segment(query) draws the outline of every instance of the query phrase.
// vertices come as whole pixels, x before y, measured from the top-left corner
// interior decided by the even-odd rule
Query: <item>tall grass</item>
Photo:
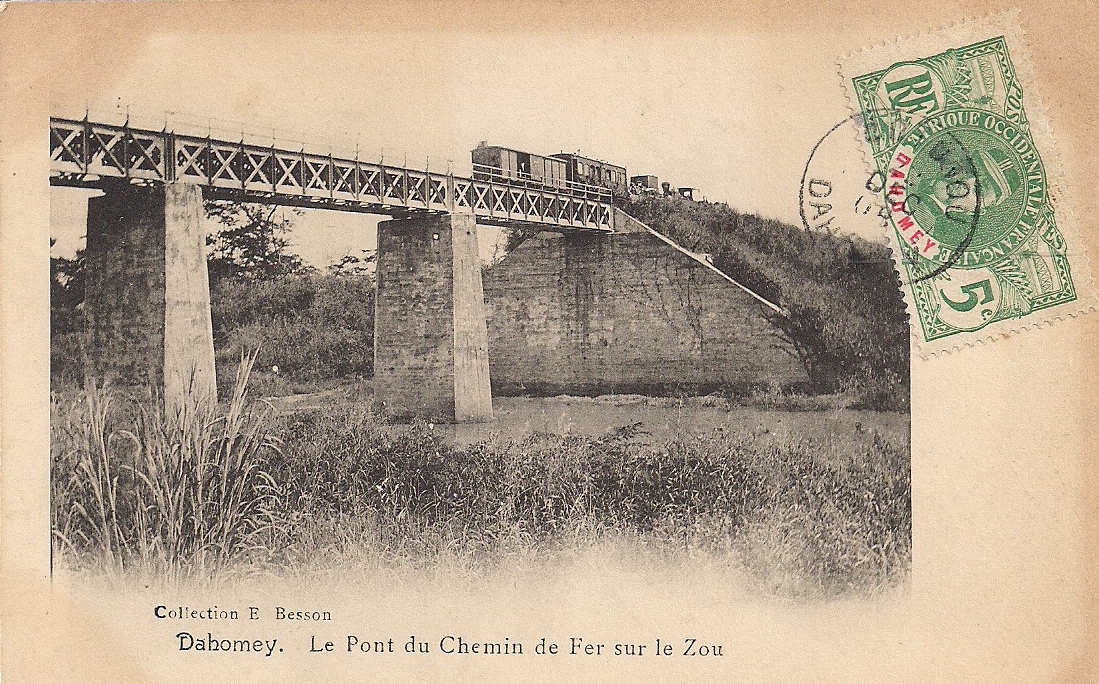
[[[756,430],[650,440],[636,423],[595,437],[542,434],[456,446],[429,424],[393,425],[378,418],[363,403],[343,403],[318,411],[271,417],[265,405],[248,404],[245,390],[253,356],[242,362],[231,399],[219,408],[192,405],[169,413],[96,386],[67,401],[55,397],[53,503],[56,546],[64,563],[114,573],[142,573],[167,578],[254,569],[308,573],[353,568],[463,567],[493,569],[515,556],[552,562],[582,547],[627,538],[674,563],[694,557],[734,567],[755,586],[771,596],[818,597],[870,592],[892,585],[907,575],[911,554],[909,454],[905,440],[891,442],[860,426],[849,434],[787,437]]]
[[[148,398],[141,402],[109,388],[87,383],[85,389],[68,398],[54,397],[52,409],[52,508],[55,545],[62,560],[79,566],[91,564],[111,574],[130,569],[174,579],[182,574],[204,575],[219,564],[263,551],[275,525],[273,481],[262,465],[279,447],[264,429],[268,408],[248,402],[246,388],[254,357],[242,357],[231,398],[225,407],[190,400],[166,410],[164,403]]]
[[[445,556],[471,566],[494,562],[510,553],[550,553],[577,542],[624,534],[670,552],[701,555],[739,564],[756,585],[769,594],[822,597],[877,590],[905,577],[910,563],[910,486],[907,448],[891,446],[871,431],[842,438],[844,446],[752,433],[677,438],[654,444],[635,440],[638,425],[616,429],[599,438],[537,434],[518,440],[488,441],[461,448],[452,446],[428,425],[390,426],[380,423],[367,409],[355,406],[280,418],[279,432],[287,436],[286,448],[269,463],[295,524],[282,529],[288,536],[279,543],[281,562],[291,565],[362,554],[364,548],[379,563],[420,563]]]

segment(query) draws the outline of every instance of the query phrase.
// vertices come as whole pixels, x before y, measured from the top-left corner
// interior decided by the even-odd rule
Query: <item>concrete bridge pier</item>
[[[195,402],[216,401],[216,382],[201,187],[194,185],[177,184],[135,185],[122,181],[106,186],[104,195],[89,199],[86,248],[87,276],[85,305],[89,328],[87,368],[94,377],[128,385],[150,385],[161,391],[168,408],[182,406],[187,398]]]
[[[386,221],[379,223],[376,283],[374,393],[376,407],[397,416],[413,416],[441,422],[478,422],[492,420],[487,330],[475,217],[471,214],[445,214]]]

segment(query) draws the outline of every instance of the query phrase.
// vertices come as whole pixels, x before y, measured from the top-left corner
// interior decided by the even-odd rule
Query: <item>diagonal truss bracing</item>
[[[120,178],[151,181],[192,183],[257,202],[295,204],[329,209],[401,215],[430,212],[473,212],[480,222],[500,224],[515,222],[540,224],[550,229],[611,229],[611,194],[598,189],[544,187],[506,178],[472,179],[337,157],[222,140],[69,119],[50,118],[51,183],[62,185],[89,185],[99,178]]]

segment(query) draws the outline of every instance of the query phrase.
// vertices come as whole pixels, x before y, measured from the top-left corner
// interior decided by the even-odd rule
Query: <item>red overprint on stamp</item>
[[[909,167],[915,154],[911,147],[901,146],[895,152],[888,169],[886,194],[891,218],[906,242],[923,256],[930,258],[938,254],[938,243],[921,229],[913,219],[907,205],[908,200],[906,183]]]

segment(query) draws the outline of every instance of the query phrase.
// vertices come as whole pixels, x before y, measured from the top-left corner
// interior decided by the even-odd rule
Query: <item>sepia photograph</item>
[[[140,128],[126,107],[95,117],[90,104],[82,119],[51,117],[51,420],[54,570],[179,578],[223,572],[348,571],[444,563],[467,569],[544,563],[607,543],[689,566],[695,556],[723,567],[747,590],[810,599],[886,590],[904,581],[910,565],[909,330],[888,246],[840,227],[817,228],[761,217],[693,187],[575,152],[532,153],[471,140],[442,173],[358,154],[341,156],[321,145],[247,142],[218,119],[204,131],[171,122],[159,130]],[[539,136],[560,149],[575,148],[575,121],[557,121],[539,105],[516,113],[545,118]],[[522,141],[523,131],[481,119],[473,137]],[[506,91],[491,89],[481,98],[515,111]],[[632,163],[658,165],[646,150],[626,146]],[[578,141],[597,147],[598,132]],[[694,178],[714,172],[688,167]]]
[[[11,630],[3,665],[12,681],[791,681],[1050,681],[1087,681],[1095,623],[1093,474],[1086,456],[1094,411],[1096,294],[1087,253],[1099,240],[1078,188],[1083,96],[1066,89],[1051,37],[1066,21],[991,3],[873,25],[865,8],[836,4],[831,17],[735,5],[208,2],[8,4],[0,15],[8,55],[29,67],[19,78],[7,62],[0,172],[13,178],[0,205],[4,242],[5,613]]]

